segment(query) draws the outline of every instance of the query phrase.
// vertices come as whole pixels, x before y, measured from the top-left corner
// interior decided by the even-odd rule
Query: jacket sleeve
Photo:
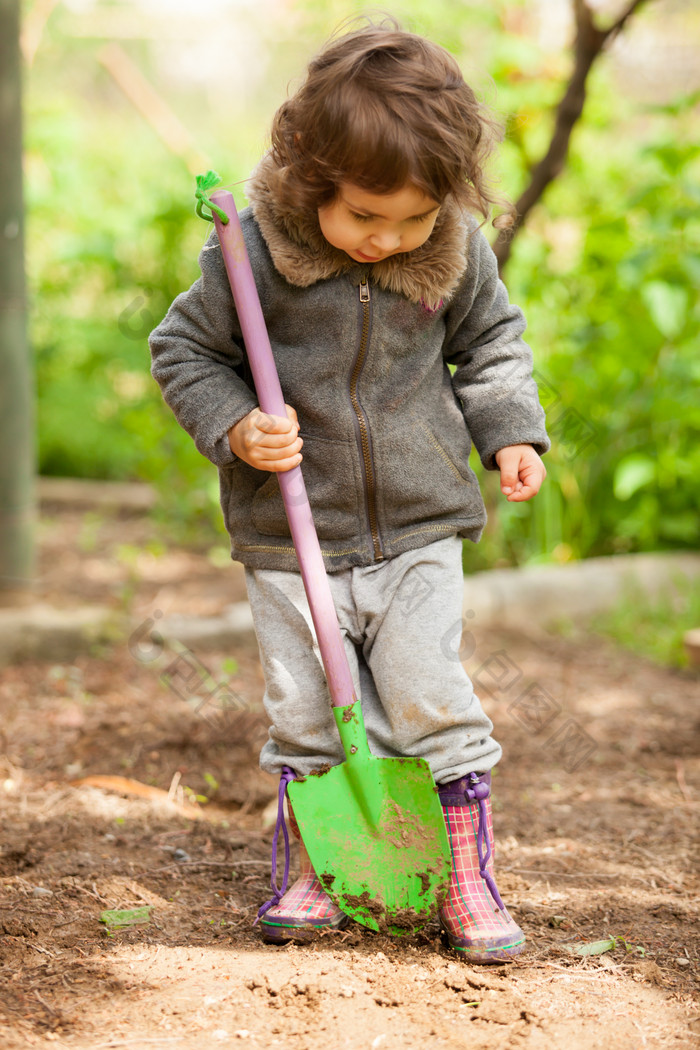
[[[192,436],[199,451],[219,467],[236,460],[228,443],[228,430],[258,404],[256,395],[235,370],[244,363],[243,340],[216,233],[213,231],[199,257],[201,276],[190,289],[177,297],[164,319],[151,334],[149,341],[152,359],[151,372],[181,426]]]
[[[522,338],[526,323],[521,310],[509,302],[507,291],[498,274],[496,258],[485,237],[476,229],[469,240],[467,268],[463,279],[447,310],[445,318],[447,327],[444,355],[447,362],[456,366],[452,379],[454,389],[461,403],[469,430],[484,467],[490,470],[498,470],[494,455],[503,447],[516,444],[531,444],[540,455],[551,447],[546,433],[544,413],[539,403],[537,388],[532,375],[532,352]]]

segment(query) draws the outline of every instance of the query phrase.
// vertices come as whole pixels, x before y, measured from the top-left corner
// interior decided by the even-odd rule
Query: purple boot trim
[[[491,772],[481,773],[472,772],[460,779],[437,787],[442,806],[466,807],[477,801],[479,808],[479,817],[476,843],[479,862],[479,872],[499,910],[506,910],[494,880],[486,868],[493,851],[488,837],[485,801],[490,795],[491,783]],[[487,850],[484,855],[484,845]]]
[[[290,854],[289,835],[284,816],[284,800],[288,783],[296,779],[296,774],[289,766],[283,766],[281,773],[278,794],[278,809],[277,820],[273,837],[271,867],[271,886],[273,893],[272,897],[260,907],[253,925],[257,924],[264,914],[279,903],[287,889],[290,863]],[[276,885],[277,863],[277,850],[280,828],[283,834],[285,850],[285,864],[281,888]]]

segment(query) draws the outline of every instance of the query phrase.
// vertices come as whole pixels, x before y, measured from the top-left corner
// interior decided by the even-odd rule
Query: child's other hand
[[[290,406],[286,404],[287,418],[266,414],[258,406],[244,417],[228,431],[229,442],[232,452],[238,457],[257,469],[275,472],[284,472],[298,465],[302,458],[300,451],[304,441],[298,436],[299,428],[296,411]]]
[[[546,470],[541,458],[530,444],[506,446],[494,455],[500,471],[501,490],[509,501],[527,501],[537,494],[546,475]]]

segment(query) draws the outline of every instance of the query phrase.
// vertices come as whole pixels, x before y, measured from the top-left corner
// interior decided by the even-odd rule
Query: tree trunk
[[[576,28],[576,34],[573,47],[574,63],[570,80],[556,111],[554,132],[546,153],[531,171],[529,183],[515,205],[516,221],[514,228],[499,233],[493,246],[501,274],[510,258],[513,242],[531,209],[539,202],[550,183],[556,179],[566,163],[571,135],[583,112],[586,96],[586,84],[591,68],[607,43],[621,32],[629,19],[646,0],[628,0],[628,5],[613,24],[604,29],[596,28],[592,12],[585,0],[573,0]]]
[[[11,596],[29,587],[34,569],[34,415],[32,375],[26,327],[27,314],[24,263],[24,223],[22,181],[22,134],[21,87],[22,73],[19,42],[20,0],[0,0],[0,220],[0,601],[7,601]]]

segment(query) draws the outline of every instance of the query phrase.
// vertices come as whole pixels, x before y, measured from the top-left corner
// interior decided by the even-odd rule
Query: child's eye
[[[372,220],[373,216],[366,214],[362,214],[351,211],[351,215],[356,221],[361,222],[367,222]]]

